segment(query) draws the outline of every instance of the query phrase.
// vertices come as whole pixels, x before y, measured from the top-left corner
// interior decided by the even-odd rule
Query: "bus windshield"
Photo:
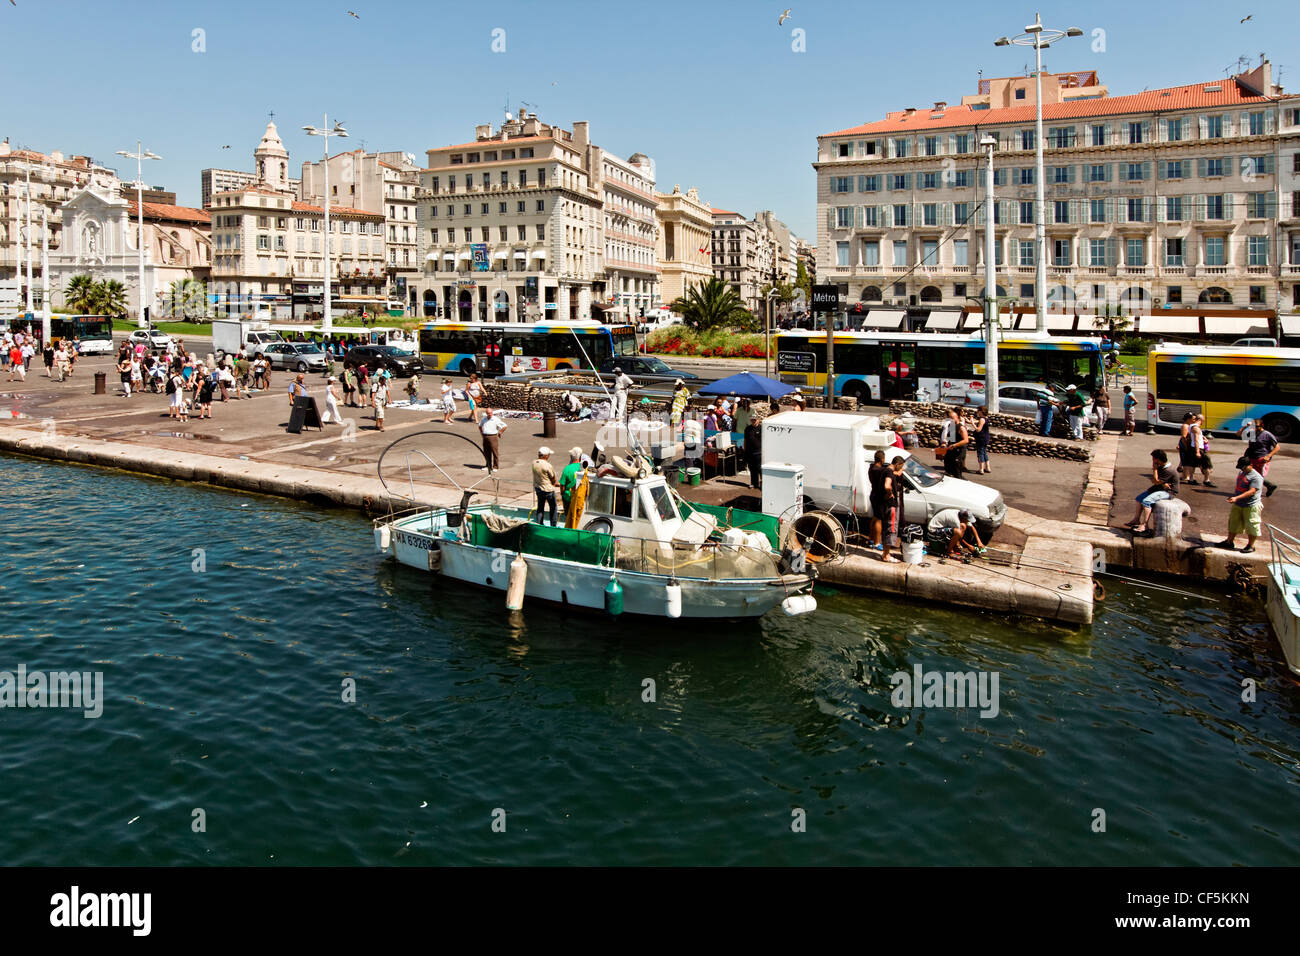
[[[615,355],[638,355],[639,348],[636,333],[632,331],[620,331],[613,333],[613,347]]]

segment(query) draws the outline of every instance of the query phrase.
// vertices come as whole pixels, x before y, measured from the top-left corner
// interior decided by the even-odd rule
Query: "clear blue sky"
[[[883,117],[885,111],[973,94],[979,76],[1018,75],[1032,59],[1032,50],[992,47],[995,36],[1018,32],[1033,19],[1033,5],[957,3],[762,2],[661,2],[636,6],[603,2],[417,2],[405,0],[224,0],[220,2],[62,2],[58,0],[0,0],[0,136],[45,152],[86,153],[134,178],[114,150],[134,147],[137,137],[165,159],[146,170],[145,180],[176,191],[181,204],[198,205],[201,167],[252,169],[252,153],[272,109],[294,165],[321,151],[298,127],[321,121],[322,111],[344,120],[353,136],[345,145],[414,152],[423,166],[426,148],[471,140],[475,124],[500,121],[507,93],[512,111],[526,100],[546,122],[567,126],[589,119],[594,142],[624,157],[639,150],[656,159],[659,188],[698,186],[706,202],[747,214],[770,207],[799,234],[815,240],[815,135]],[[1040,8],[1048,27],[1082,27],[1086,35],[1046,54],[1047,70],[1096,69],[1113,94],[1219,78],[1238,57],[1268,53],[1288,89],[1300,86],[1295,7],[1281,0],[1155,4],[1103,0],[1090,5],[1051,3]],[[805,30],[806,53],[791,51],[794,28]],[[495,28],[505,29],[505,53],[491,51]],[[1105,30],[1105,52],[1093,52],[1092,33]],[[193,30],[203,29],[206,52],[194,52]],[[776,21],[787,4],[793,13],[782,27]]]

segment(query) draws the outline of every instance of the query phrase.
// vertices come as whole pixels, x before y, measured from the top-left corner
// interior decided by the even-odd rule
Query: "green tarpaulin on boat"
[[[720,528],[733,527],[745,531],[760,531],[766,536],[774,549],[780,549],[780,535],[779,519],[773,516],[732,508],[682,501],[687,508],[715,517]]]
[[[479,515],[472,513],[465,518],[469,528],[469,542],[476,546],[495,548],[587,564],[609,566],[613,563],[614,541],[611,535],[530,523],[502,532],[492,532]]]

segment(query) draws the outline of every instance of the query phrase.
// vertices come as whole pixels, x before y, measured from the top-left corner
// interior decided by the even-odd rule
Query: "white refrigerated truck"
[[[982,539],[987,541],[1005,520],[1006,507],[1001,494],[995,489],[969,481],[949,477],[929,467],[903,449],[893,447],[894,432],[880,430],[878,417],[792,410],[763,420],[762,457],[764,464],[786,462],[802,464],[804,505],[841,514],[849,512],[859,516],[870,516],[868,470],[877,449],[884,450],[887,464],[896,456],[904,457],[904,480],[908,485],[904,498],[904,522],[927,526],[940,512],[969,510]]]
[[[284,341],[280,333],[269,328],[267,323],[262,321],[232,320],[213,320],[212,325],[213,349],[215,353],[235,355],[242,347],[250,357],[255,357],[270,344]]]

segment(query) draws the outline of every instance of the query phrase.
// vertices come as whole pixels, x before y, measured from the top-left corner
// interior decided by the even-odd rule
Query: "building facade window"
[[[1268,266],[1269,237],[1262,236],[1248,236],[1248,266]]]
[[[1225,266],[1225,250],[1223,237],[1206,237],[1204,241],[1204,261],[1207,266]]]
[[[1180,267],[1185,266],[1183,242],[1183,238],[1171,237],[1164,240],[1165,251],[1164,260],[1165,267]]]

